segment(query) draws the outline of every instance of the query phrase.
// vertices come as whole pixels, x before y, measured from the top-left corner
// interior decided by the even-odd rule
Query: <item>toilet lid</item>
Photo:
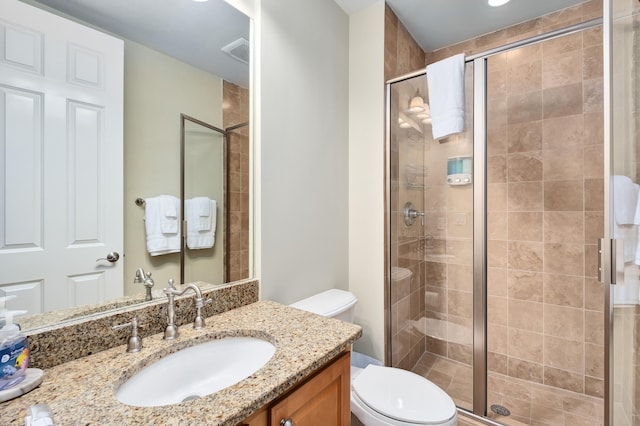
[[[456,408],[452,399],[440,388],[423,377],[411,372],[395,368],[369,365],[352,381],[352,389],[367,406],[385,416],[401,421],[422,424],[438,424],[446,421],[455,416]]]

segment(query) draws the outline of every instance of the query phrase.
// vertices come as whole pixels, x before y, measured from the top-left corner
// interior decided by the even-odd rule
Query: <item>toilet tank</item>
[[[353,322],[353,312],[357,299],[353,293],[344,290],[336,289],[330,289],[294,303],[289,306],[300,309],[320,315],[337,319],[348,322]]]

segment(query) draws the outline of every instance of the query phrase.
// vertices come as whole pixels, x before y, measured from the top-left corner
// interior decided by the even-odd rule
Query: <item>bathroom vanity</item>
[[[67,425],[79,424],[88,425],[108,424],[147,425],[151,424],[220,425],[280,425],[280,421],[299,415],[303,416],[296,424],[304,424],[305,416],[316,416],[321,413],[323,419],[336,418],[336,424],[349,424],[349,396],[350,346],[363,333],[359,326],[313,314],[269,301],[260,301],[207,318],[207,324],[202,330],[194,330],[188,325],[181,326],[178,338],[173,341],[162,340],[162,332],[143,339],[143,349],[137,353],[126,353],[126,344],[45,369],[45,378],[40,387],[19,398],[0,404],[0,417],[2,425],[22,425],[29,406],[37,404],[49,404],[56,424]],[[251,336],[270,341],[276,348],[273,357],[260,369],[245,379],[213,394],[176,404],[154,407],[136,407],[120,403],[114,394],[118,387],[146,366],[165,356],[185,348],[212,340],[232,336]],[[184,365],[185,369],[198,369],[198,365]]]

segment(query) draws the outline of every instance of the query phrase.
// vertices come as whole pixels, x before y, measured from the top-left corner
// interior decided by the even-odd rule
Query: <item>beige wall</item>
[[[259,116],[257,121],[259,165],[256,181],[259,194],[258,227],[259,246],[258,263],[262,298],[289,303],[330,288],[348,289],[348,129],[349,112],[348,107],[348,17],[335,2],[323,0],[261,0],[258,23],[258,102]]]
[[[151,257],[146,250],[146,236],[144,228],[144,209],[135,205],[134,200],[139,197],[144,198],[164,194],[180,196],[180,112],[220,127],[222,123],[222,80],[214,76],[139,44],[125,40],[124,151],[124,214],[125,294],[139,293],[143,290],[140,284],[133,285],[133,277],[138,266],[152,272],[157,288],[162,288],[170,277],[179,280],[179,254],[164,255]]]
[[[373,5],[350,16],[349,27],[349,228],[349,289],[358,299],[355,312],[355,322],[363,326],[364,336],[353,345],[356,350],[379,359],[384,359],[384,236],[383,232],[384,214],[384,200],[383,196],[384,180],[384,87],[383,83],[384,41],[381,29],[384,24],[384,1],[378,1]]]

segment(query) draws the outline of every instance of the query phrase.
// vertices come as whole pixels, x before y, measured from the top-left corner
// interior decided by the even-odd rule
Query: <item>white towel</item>
[[[640,224],[640,217],[636,224],[635,219],[637,215],[636,211],[638,200],[639,186],[634,183],[629,177],[621,175],[613,175],[611,182],[612,188],[614,216],[616,224],[621,225],[627,225]]]
[[[195,210],[193,219],[194,221],[193,226],[196,231],[209,231],[212,226],[212,221],[215,217],[216,205],[216,200],[211,200],[207,197],[193,197],[192,202]]]
[[[191,249],[204,249],[213,247],[215,240],[217,204],[215,200],[211,200],[205,197],[196,197],[194,198],[185,200],[185,216],[187,223],[187,247]],[[208,210],[209,216],[203,216]],[[205,198],[206,202],[201,199]]]
[[[432,131],[434,140],[441,139],[464,130],[465,101],[464,72],[465,58],[464,54],[459,54],[426,66],[426,71],[429,95],[429,102],[432,120]]]
[[[179,231],[180,213],[179,215],[179,198],[171,196],[160,196],[145,199],[145,224],[147,248],[150,255],[154,256],[171,253],[179,252],[181,245],[181,239]]]

